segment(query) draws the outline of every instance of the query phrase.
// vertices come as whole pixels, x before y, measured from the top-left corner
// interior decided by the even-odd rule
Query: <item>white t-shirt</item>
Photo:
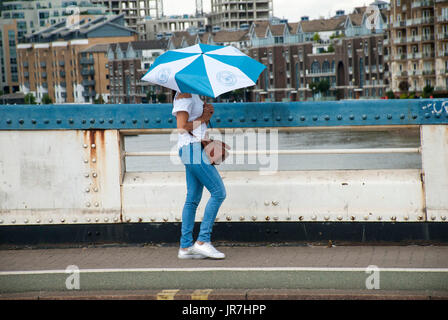
[[[203,102],[198,95],[192,93],[191,98],[174,99],[173,106],[172,115],[177,117],[177,112],[182,111],[186,111],[189,115],[188,122],[192,122],[201,116],[203,112]],[[199,142],[205,137],[207,129],[206,123],[202,123],[201,126],[196,127],[192,132],[194,136],[188,133],[178,133],[178,146],[179,150],[182,146],[195,142]]]

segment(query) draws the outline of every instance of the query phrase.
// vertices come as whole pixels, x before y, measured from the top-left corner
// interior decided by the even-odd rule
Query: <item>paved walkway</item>
[[[323,246],[218,247],[228,257],[224,260],[177,260],[177,247],[142,247],[107,247],[85,248],[0,250],[0,298],[15,297],[44,298],[67,297],[88,298],[90,294],[97,297],[106,297],[164,298],[163,290],[170,290],[171,297],[184,298],[203,297],[226,298],[237,297],[246,299],[275,297],[272,292],[277,292],[276,297],[304,298],[319,297],[391,297],[399,295],[410,298],[448,297],[448,246],[334,246],[330,248]],[[78,274],[80,290],[67,290],[67,278]],[[72,268],[66,273],[67,266],[75,266],[81,270],[79,274]]]

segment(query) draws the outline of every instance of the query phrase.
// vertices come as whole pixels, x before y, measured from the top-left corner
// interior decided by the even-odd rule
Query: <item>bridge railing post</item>
[[[421,130],[422,160],[422,177],[425,197],[427,218],[428,221],[445,221],[448,217],[448,126],[444,125],[422,125]]]

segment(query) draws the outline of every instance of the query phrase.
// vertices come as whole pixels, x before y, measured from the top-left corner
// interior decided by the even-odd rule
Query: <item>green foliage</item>
[[[317,84],[317,90],[324,95],[329,91],[330,87],[330,82],[327,80],[326,79],[319,81]]]
[[[36,104],[36,100],[35,96],[31,93],[27,93],[24,97],[25,104],[29,104],[33,105]]]
[[[424,98],[428,98],[433,95],[434,89],[435,88],[429,85],[427,85],[423,88],[422,97]]]
[[[161,93],[157,95],[157,98],[160,103],[165,103],[167,101],[167,97],[166,94],[162,93]]]
[[[410,96],[406,93],[402,93],[400,96],[400,99],[408,99],[409,97]]]
[[[395,95],[393,91],[391,90],[386,92],[386,97],[389,99],[395,99]]]
[[[313,41],[317,42],[321,40],[320,35],[317,33],[315,33],[313,37]]]
[[[42,98],[41,103],[44,104],[51,104],[53,103],[51,98],[50,97],[47,93],[45,93]]]
[[[98,99],[94,99],[94,104],[104,104],[105,102],[102,95],[99,95]]]

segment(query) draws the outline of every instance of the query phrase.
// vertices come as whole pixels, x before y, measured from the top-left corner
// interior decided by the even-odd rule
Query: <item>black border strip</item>
[[[314,242],[329,243],[341,242],[367,244],[380,243],[408,243],[448,244],[448,223],[418,222],[402,222],[398,223],[382,222],[302,222],[298,223],[286,222],[239,222],[229,223],[221,222],[215,224],[212,241],[228,243],[257,243]],[[169,244],[178,245],[180,233],[180,223],[136,223],[120,224],[88,224],[16,226],[0,226],[0,247],[27,246],[43,247],[57,245],[77,246],[81,245],[128,244]],[[195,224],[195,236],[199,229],[199,223]]]

